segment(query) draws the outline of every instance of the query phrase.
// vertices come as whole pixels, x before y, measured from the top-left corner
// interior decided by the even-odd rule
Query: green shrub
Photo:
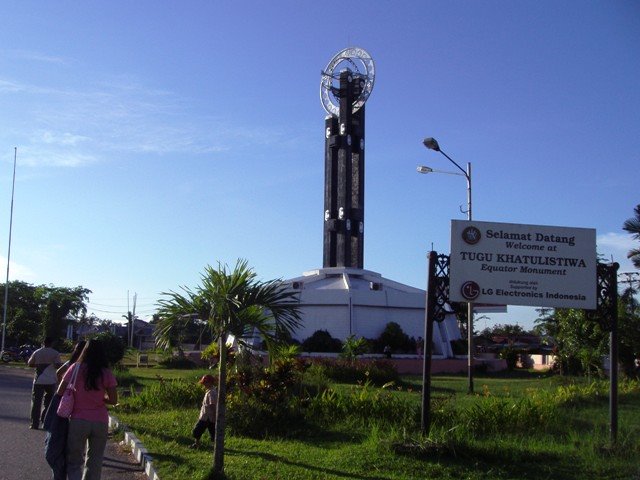
[[[328,389],[311,399],[307,411],[308,418],[318,422],[332,422],[339,421],[349,418],[351,422],[355,420],[367,425],[381,423],[401,428],[414,428],[420,417],[420,407],[415,403],[407,399],[403,399],[388,392],[373,387],[367,381],[364,385],[354,386],[345,394],[332,389]]]
[[[322,393],[330,387],[330,380],[325,371],[324,367],[318,364],[313,363],[305,370],[302,378],[303,390],[310,396],[315,396]]]
[[[227,398],[227,424],[231,431],[237,434],[257,437],[261,437],[272,434],[287,435],[302,427],[304,417],[302,409],[302,375],[305,368],[304,362],[294,358],[277,359],[267,368],[262,368],[256,365],[248,365],[229,376],[229,386]]]
[[[175,380],[167,381],[159,376],[159,381],[149,386],[144,387],[139,393],[132,392],[131,396],[124,401],[120,408],[126,411],[159,410],[164,410],[172,408],[198,408],[201,403],[205,392],[204,388],[194,382],[183,380]]]
[[[365,339],[361,337],[357,339],[354,335],[350,335],[344,342],[340,356],[350,361],[355,361],[359,355],[370,352],[370,347],[369,342]]]
[[[451,340],[450,343],[452,350],[453,354],[456,355],[464,355],[468,354],[468,350],[467,341],[464,339],[457,339],[455,340]]]
[[[218,360],[219,347],[217,342],[211,342],[201,353],[201,359],[205,361],[210,366],[215,365]]]
[[[135,386],[139,384],[135,376],[130,372],[129,368],[125,367],[120,364],[118,364],[113,368],[113,372],[116,378],[119,388],[125,388]]]
[[[200,358],[210,367],[217,365],[219,358],[219,346],[217,340],[208,345],[204,350],[202,350]],[[229,365],[234,362],[236,358],[236,351],[229,346],[227,346],[227,361]],[[184,354],[183,356],[178,355],[177,359],[178,358],[184,358]],[[246,349],[242,351],[246,351]]]
[[[272,357],[276,359],[289,360],[295,359],[301,354],[302,350],[301,345],[291,344],[283,344],[275,347],[271,353]]]
[[[399,324],[395,322],[389,322],[379,337],[374,341],[374,350],[379,353],[382,353],[385,347],[389,346],[393,352],[400,353],[416,353],[416,343],[404,332]]]
[[[192,361],[185,357],[169,357],[162,360],[157,364],[160,366],[169,369],[191,369],[196,368],[196,364]]]
[[[321,366],[324,370],[325,375],[332,380],[342,383],[363,383],[367,381],[380,386],[390,382],[395,382],[399,380],[399,375],[393,363],[386,360],[362,361],[353,362],[342,359],[335,359],[323,358],[321,359],[314,359],[314,364]]]
[[[232,434],[261,438],[271,435],[288,436],[293,434],[304,426],[304,418],[302,406],[297,397],[290,397],[278,403],[266,402],[261,398],[255,397],[237,390],[229,393],[227,397],[227,405],[226,416],[227,426]]]
[[[496,397],[486,390],[483,395],[474,398],[474,404],[462,409],[449,399],[432,408],[434,423],[444,429],[454,427],[472,436],[511,434],[531,435],[555,428],[566,429],[566,424],[561,417],[564,407],[586,406],[606,402],[608,398],[609,383],[605,381],[596,381],[585,385],[571,384],[560,386],[554,391],[531,389],[524,398]],[[640,391],[640,384],[636,382],[621,382],[620,392],[630,393]]]
[[[467,431],[475,436],[511,433],[536,432],[545,429],[558,415],[557,405],[552,402],[541,402],[534,398],[513,399],[509,398],[488,397],[479,399],[476,403],[459,412],[458,418],[459,424]]]
[[[56,342],[57,348],[57,350],[62,353],[68,353],[72,352],[75,344],[72,339],[60,339]]]
[[[475,397],[473,403],[465,407],[461,407],[451,398],[441,400],[437,405],[433,405],[433,423],[438,427],[444,429],[455,428],[458,434],[474,437],[507,434],[531,435],[549,430],[555,425],[562,424],[560,417],[562,411],[561,406],[566,402],[566,398],[545,390],[532,389],[527,392],[527,396],[518,398],[493,396],[485,387],[483,394]]]
[[[126,348],[125,344],[122,338],[115,335],[110,332],[101,332],[91,338],[101,341],[102,344],[107,354],[107,358],[110,365],[115,365],[123,359]]]
[[[513,370],[516,368],[519,352],[519,351],[511,347],[507,347],[502,349],[499,354],[499,358],[504,359],[506,362],[508,370]]]
[[[554,395],[555,401],[560,404],[579,405],[597,404],[608,400],[610,391],[610,383],[606,380],[598,380],[585,385],[573,384],[562,385],[558,387]],[[640,392],[640,382],[634,380],[624,379],[618,383],[618,390],[619,394],[631,394],[635,392]]]
[[[339,340],[331,336],[327,330],[318,330],[312,334],[312,336],[303,341],[302,346],[303,351],[310,352],[321,352],[336,353],[341,351],[342,347],[342,342]]]

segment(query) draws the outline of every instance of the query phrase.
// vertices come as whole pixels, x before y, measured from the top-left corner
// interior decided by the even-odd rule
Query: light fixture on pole
[[[423,140],[423,144],[427,148],[438,152],[445,156],[452,164],[456,166],[461,173],[435,170],[426,166],[418,166],[417,171],[424,174],[429,173],[443,173],[464,176],[467,181],[467,210],[462,212],[467,214],[467,220],[472,221],[472,193],[471,170],[471,163],[467,163],[466,170],[440,149],[440,147],[436,139],[429,137]],[[470,301],[467,305],[467,321],[468,353],[468,393],[474,393],[473,376],[474,363],[473,354],[474,350],[473,341],[473,305]]]

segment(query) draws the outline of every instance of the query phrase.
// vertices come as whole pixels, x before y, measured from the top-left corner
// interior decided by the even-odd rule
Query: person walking
[[[58,388],[58,394],[62,395],[71,379],[75,370],[79,368],[75,384],[75,398],[73,410],[70,417],[67,441],[67,480],[100,480],[103,457],[108,438],[108,415],[107,404],[116,405],[118,400],[116,387],[117,383],[113,373],[109,368],[107,357],[103,345],[99,340],[91,339],[86,344],[77,362],[66,371]]]
[[[43,342],[42,347],[33,352],[27,362],[27,365],[36,369],[32,390],[32,395],[30,419],[30,429],[39,429],[40,423],[44,421],[44,417],[54,394],[57,381],[56,370],[62,363],[59,352],[51,347],[54,340],[50,337],[46,337]]]
[[[215,438],[215,431],[216,409],[218,393],[215,384],[215,378],[211,375],[205,375],[197,382],[205,387],[206,391],[202,403],[198,420],[193,428],[192,434],[195,440],[189,448],[199,448],[200,444],[200,440],[205,430],[208,430],[212,444]]]
[[[45,439],[45,457],[52,470],[52,480],[67,480],[66,448],[69,419],[58,416],[57,411],[61,398],[57,392],[53,397],[45,416],[42,428],[47,432]],[[56,370],[58,382],[62,380],[64,374],[78,359],[84,348],[86,342],[83,339],[75,344],[69,360]]]

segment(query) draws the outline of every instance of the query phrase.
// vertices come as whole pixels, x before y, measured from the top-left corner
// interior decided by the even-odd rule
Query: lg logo
[[[480,292],[480,287],[476,282],[472,281],[468,281],[463,283],[461,287],[461,293],[464,298],[468,300],[474,300],[479,296]]]

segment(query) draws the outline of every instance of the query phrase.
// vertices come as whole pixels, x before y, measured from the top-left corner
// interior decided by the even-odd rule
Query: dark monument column
[[[365,89],[367,77],[347,69],[339,73],[339,88],[333,88],[332,93],[339,100],[338,116],[330,115],[325,119],[325,172],[323,267],[350,267],[362,269],[364,264],[364,140],[365,115],[364,100],[358,108],[354,108]]]

